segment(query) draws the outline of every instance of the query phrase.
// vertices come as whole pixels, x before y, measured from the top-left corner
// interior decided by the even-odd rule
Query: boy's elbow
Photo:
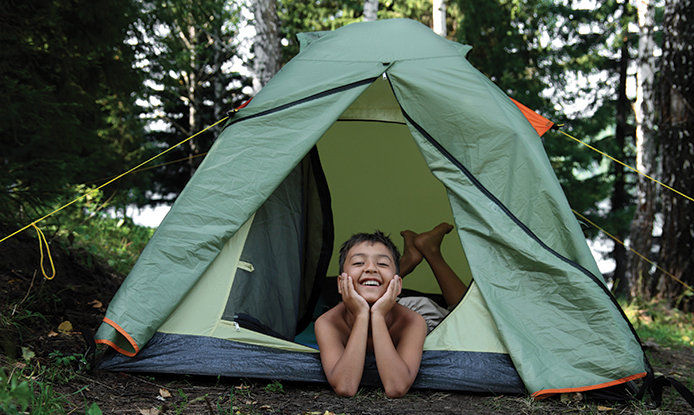
[[[358,385],[357,387],[346,385],[333,385],[333,389],[336,394],[340,396],[347,397],[351,397],[355,396],[358,390]]]
[[[394,387],[388,387],[384,388],[385,390],[385,395],[389,398],[393,399],[396,398],[400,398],[404,396],[408,391],[409,387],[396,386]]]
[[[404,396],[410,389],[411,383],[401,382],[392,382],[394,383],[385,384],[383,385],[385,394],[388,398],[400,398]]]

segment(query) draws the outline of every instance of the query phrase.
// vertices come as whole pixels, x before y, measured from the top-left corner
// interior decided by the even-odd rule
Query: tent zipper
[[[232,119],[222,128],[225,129],[230,126],[239,122],[271,114],[297,105],[337,93],[357,87],[367,84],[371,84],[382,75],[378,75],[380,76],[368,78],[337,87],[326,90],[279,106],[240,118]]]

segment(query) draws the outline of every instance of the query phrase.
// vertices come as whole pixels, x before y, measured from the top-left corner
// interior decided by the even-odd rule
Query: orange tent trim
[[[643,372],[616,380],[599,384],[581,387],[557,389],[548,389],[537,391],[531,395],[536,399],[543,399],[552,395],[556,394],[578,392],[586,391],[605,388],[616,385],[628,382],[629,381],[641,378],[646,376],[648,372]]]
[[[137,344],[131,336],[122,328],[116,323],[108,318],[104,317],[103,320],[106,324],[110,325],[126,338],[126,339],[131,345],[134,351],[135,352],[130,352],[123,349],[119,347],[111,341],[104,339],[95,339],[95,343],[105,344],[113,348],[117,351],[127,356],[132,357],[136,355],[140,350]]]
[[[553,122],[538,114],[529,108],[512,98],[510,98],[514,103],[520,110],[536,131],[540,137],[551,128],[554,124]]]

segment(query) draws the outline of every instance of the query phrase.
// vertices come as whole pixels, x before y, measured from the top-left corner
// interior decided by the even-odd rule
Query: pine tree
[[[0,96],[0,162],[3,167],[0,177],[0,222],[23,224],[38,217],[48,206],[75,198],[74,187],[86,180],[107,176],[122,171],[130,160],[140,155],[142,127],[134,110],[134,97],[142,81],[132,66],[135,51],[125,43],[138,16],[138,10],[134,1],[122,0],[54,2],[35,0],[18,2],[3,2],[0,8],[0,41],[0,81],[3,92]]]
[[[248,98],[243,92],[243,88],[250,85],[249,79],[229,69],[238,53],[234,41],[240,11],[223,0],[144,0],[143,4],[145,17],[140,28],[139,41],[144,51],[140,57],[139,64],[147,74],[147,103],[144,108],[151,126],[148,138],[154,150],[158,152],[202,130],[219,119]],[[209,130],[168,153],[165,161],[188,160],[159,167],[154,172],[152,190],[148,194],[149,203],[167,203],[172,201],[183,188],[210,147],[220,128]]]

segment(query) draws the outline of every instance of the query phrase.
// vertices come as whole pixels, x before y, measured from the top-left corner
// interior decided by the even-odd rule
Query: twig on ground
[[[18,306],[20,305],[27,299],[30,292],[33,287],[34,282],[37,272],[37,270],[35,270],[31,280],[30,285],[25,295],[22,300],[13,307],[13,312],[12,310],[11,316],[14,316]]]

